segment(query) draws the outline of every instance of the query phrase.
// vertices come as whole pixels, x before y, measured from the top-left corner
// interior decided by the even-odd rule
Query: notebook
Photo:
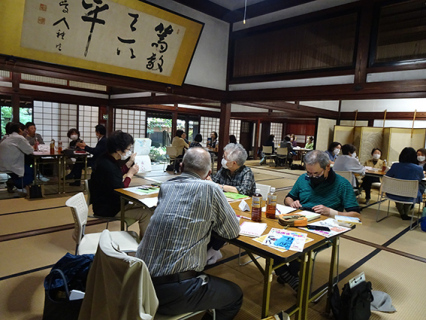
[[[266,223],[262,223],[250,222],[244,221],[240,226],[240,235],[251,237],[260,237],[265,230],[267,226],[267,224]]]
[[[303,215],[307,218],[308,222],[316,219],[320,217],[321,215],[321,214],[309,211],[303,211],[299,212],[293,214],[298,214]]]

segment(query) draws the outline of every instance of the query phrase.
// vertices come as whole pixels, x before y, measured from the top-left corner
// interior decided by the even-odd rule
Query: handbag
[[[42,185],[35,184],[31,184],[26,187],[27,189],[27,198],[30,199],[39,198],[43,198],[44,196],[44,186]]]
[[[59,319],[64,320],[78,320],[78,318],[82,303],[83,299],[75,300],[69,300],[70,293],[66,278],[63,272],[59,269],[53,269],[50,273],[46,278],[48,282],[47,288],[45,291],[45,301],[43,313],[43,320],[55,320]],[[62,288],[53,288],[52,285],[54,279],[60,279],[64,285]]]

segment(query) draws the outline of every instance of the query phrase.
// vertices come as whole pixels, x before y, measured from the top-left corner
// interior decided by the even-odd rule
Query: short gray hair
[[[205,149],[198,147],[194,147],[187,150],[183,158],[184,171],[192,172],[198,174],[201,178],[207,175],[211,167],[211,158],[209,153]]]
[[[231,143],[227,145],[226,145],[224,149],[228,154],[227,155],[227,160],[230,161],[234,161],[236,162],[238,166],[240,166],[244,165],[245,161],[247,160],[248,156],[247,152],[241,144],[237,144]]]
[[[324,152],[318,150],[314,150],[307,153],[304,158],[304,161],[306,165],[314,165],[318,163],[322,169],[325,169],[330,162],[329,156]]]

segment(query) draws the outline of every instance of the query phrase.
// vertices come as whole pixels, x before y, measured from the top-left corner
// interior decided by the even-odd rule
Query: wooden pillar
[[[357,54],[356,61],[354,82],[356,86],[354,90],[362,90],[362,85],[366,83],[369,50],[371,31],[373,16],[374,5],[373,1],[364,1],[361,8],[360,17],[359,31],[357,47]]]
[[[259,120],[257,120],[256,127],[255,135],[254,152],[253,159],[256,160],[258,159],[257,154],[258,156],[258,149],[259,149],[258,145],[260,133],[260,127],[261,121]]]
[[[177,129],[177,125],[178,109],[178,104],[174,104],[174,107],[175,109],[172,114],[172,123],[171,140],[172,140],[175,135]]]
[[[19,112],[20,104],[19,87],[20,77],[20,73],[12,72],[12,87],[13,93],[11,98],[12,106],[12,118],[13,122],[19,122],[20,120],[20,110]]]
[[[221,102],[221,111],[220,120],[219,135],[218,160],[217,169],[218,171],[221,167],[221,161],[223,154],[223,148],[228,144],[229,140],[229,130],[230,126],[231,110],[231,104],[229,103]]]
[[[106,125],[107,132],[108,134],[112,133],[113,129],[114,117],[114,110],[113,106],[107,106],[107,123],[106,121],[107,127]]]

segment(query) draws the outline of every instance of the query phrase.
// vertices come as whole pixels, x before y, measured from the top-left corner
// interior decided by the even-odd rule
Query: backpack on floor
[[[348,282],[343,288],[342,293],[339,300],[337,285],[333,288],[332,301],[332,310],[336,320],[368,320],[371,315],[371,302],[373,301],[372,288],[371,282],[364,281],[357,284],[355,287],[351,288]],[[336,294],[335,289],[337,289],[337,297]]]

